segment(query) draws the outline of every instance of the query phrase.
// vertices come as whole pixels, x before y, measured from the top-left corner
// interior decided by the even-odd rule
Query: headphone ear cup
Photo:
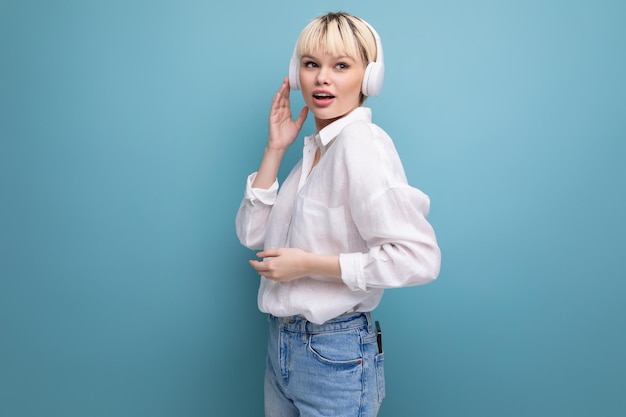
[[[362,86],[362,93],[366,96],[375,96],[379,95],[382,89],[383,82],[384,78],[384,64],[381,62],[370,62],[366,68]]]
[[[289,70],[289,83],[292,90],[300,90],[299,75],[299,71],[300,63],[294,51],[294,53],[290,61]]]

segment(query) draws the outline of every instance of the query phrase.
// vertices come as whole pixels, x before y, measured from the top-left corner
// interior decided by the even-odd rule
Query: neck
[[[329,119],[322,119],[315,117],[315,121],[316,129],[318,133],[322,129],[335,121],[340,119],[351,113],[352,111],[361,106],[357,106],[346,113],[337,117]]]

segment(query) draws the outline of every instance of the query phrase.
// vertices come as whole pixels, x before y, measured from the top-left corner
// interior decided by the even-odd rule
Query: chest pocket
[[[329,208],[315,201],[299,196],[296,200],[292,216],[289,234],[289,246],[298,248],[316,253],[325,254],[337,254],[347,249],[347,214],[344,206]]]

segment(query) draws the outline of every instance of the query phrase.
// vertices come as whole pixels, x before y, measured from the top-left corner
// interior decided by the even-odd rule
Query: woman
[[[249,264],[262,276],[257,300],[260,310],[268,314],[269,335],[265,389],[265,416],[376,416],[385,394],[382,346],[370,313],[380,302],[384,289],[425,284],[439,276],[440,252],[433,229],[426,219],[429,209],[429,199],[424,193],[408,185],[402,164],[391,139],[381,128],[371,122],[371,110],[362,106],[368,95],[378,95],[384,72],[382,48],[376,31],[363,20],[345,13],[329,13],[311,21],[300,34],[291,63],[290,72],[272,101],[269,122],[269,137],[259,169],[248,177],[245,194],[236,219],[237,233],[242,244],[251,249],[262,249]],[[303,155],[279,189],[277,175],[284,153],[295,141],[309,112],[314,114],[316,133],[304,138]],[[290,109],[290,89],[301,89],[305,105],[294,122]]]

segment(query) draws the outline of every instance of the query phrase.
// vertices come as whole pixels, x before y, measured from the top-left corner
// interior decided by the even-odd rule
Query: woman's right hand
[[[295,121],[292,120],[289,97],[290,93],[288,78],[285,78],[281,87],[273,99],[269,119],[269,133],[268,144],[265,149],[262,161],[252,184],[252,188],[269,189],[276,180],[282,159],[286,151],[295,141],[306,119],[308,112],[308,108],[304,107]]]
[[[269,129],[268,150],[277,151],[284,151],[293,144],[299,133],[308,115],[308,108],[305,106],[301,111],[297,119],[293,122],[290,106],[290,88],[287,76],[272,101],[269,119]]]

